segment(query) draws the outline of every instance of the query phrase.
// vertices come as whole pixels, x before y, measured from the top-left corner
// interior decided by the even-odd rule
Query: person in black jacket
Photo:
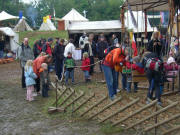
[[[35,59],[36,58],[39,56],[42,51],[43,43],[44,45],[44,40],[42,39],[40,40],[35,42],[34,46],[33,47],[33,51]]]
[[[99,60],[103,60],[105,56],[105,53],[104,52],[107,47],[108,49],[108,44],[105,40],[105,37],[104,36],[100,36],[99,40],[100,38],[100,40],[97,44],[97,52],[98,58]],[[102,70],[101,61],[99,67],[100,65],[100,70],[102,73]]]
[[[0,58],[3,58],[4,52],[5,42],[4,41],[0,41]]]
[[[157,54],[159,56],[157,57],[161,57],[163,53],[163,43],[161,39],[160,38],[160,33],[158,32],[154,32],[152,36],[152,40],[149,42],[147,50],[151,52],[153,52]]]
[[[56,44],[54,48],[54,52],[53,52],[55,60],[55,66],[56,76],[57,74],[59,81],[62,77],[63,66],[64,60],[64,48],[65,50],[64,43],[64,39],[61,39],[59,44],[59,42],[56,42]]]

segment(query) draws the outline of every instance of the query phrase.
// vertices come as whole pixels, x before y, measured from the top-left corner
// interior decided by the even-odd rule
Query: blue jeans
[[[4,52],[2,51],[0,51],[0,58],[3,58],[4,56]]]
[[[65,75],[65,83],[68,84],[68,82],[69,76],[72,80],[72,83],[74,83],[74,69],[72,70],[66,70]]]
[[[127,82],[127,92],[131,92],[131,85],[132,83],[131,82]],[[135,93],[138,89],[138,82],[134,82],[134,91]]]
[[[55,60],[55,67],[56,75],[57,75],[59,80],[61,80],[62,76],[63,67],[64,63],[63,60],[57,60],[59,59]]]
[[[85,79],[89,79],[90,78],[89,71],[84,71],[83,70]]]
[[[123,74],[122,72],[122,81],[121,79],[122,84],[122,88],[125,89],[127,88],[127,78],[126,74]]]
[[[112,99],[115,97],[113,96],[117,94],[117,86],[118,88],[117,84],[117,80],[118,80],[117,76],[117,72],[113,69],[107,66],[103,65],[102,66],[104,73],[104,75],[106,80],[107,88],[108,86],[109,97]]]

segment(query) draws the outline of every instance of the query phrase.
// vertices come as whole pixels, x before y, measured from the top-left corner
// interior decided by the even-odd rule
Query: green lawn
[[[19,42],[21,43],[25,37],[28,37],[29,39],[29,45],[32,47],[35,41],[41,39],[41,38],[45,38],[48,39],[50,37],[54,38],[58,37],[61,38],[68,39],[68,32],[66,31],[35,31],[31,32],[28,31],[24,32],[20,32],[19,35]]]

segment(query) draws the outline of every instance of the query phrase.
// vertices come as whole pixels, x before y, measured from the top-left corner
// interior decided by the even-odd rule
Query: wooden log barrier
[[[163,133],[162,135],[169,135],[169,134],[178,130],[180,130],[180,125],[179,125],[177,126],[176,126]]]
[[[116,115],[121,112],[125,110],[136,103],[141,99],[138,98],[136,99],[135,100],[130,102],[130,103],[123,107],[119,109],[115,112],[103,119],[98,123],[102,123]]]

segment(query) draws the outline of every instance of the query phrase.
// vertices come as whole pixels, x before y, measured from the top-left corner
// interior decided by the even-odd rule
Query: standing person
[[[34,57],[37,58],[42,51],[43,44],[42,43],[42,38],[40,41],[36,41],[33,47],[33,49]]]
[[[72,54],[73,53],[69,52],[64,64],[65,64],[65,71],[66,69],[65,76],[65,81],[66,85],[68,85],[68,81],[69,77],[72,79],[72,83],[74,83],[74,70],[75,62],[73,58],[72,59]]]
[[[52,60],[52,56],[46,55],[44,56],[40,56],[36,58],[33,62],[33,69],[37,76],[38,76],[36,80],[36,90],[37,94],[40,94],[40,70],[42,63],[48,63]]]
[[[33,61],[32,60],[28,60],[26,63],[25,68],[25,79],[27,91],[27,96],[26,100],[29,101],[33,101],[34,100],[33,96],[34,86],[36,84],[35,81],[36,77],[37,79],[37,75],[34,73],[33,68]]]
[[[163,64],[162,64],[163,62],[158,56],[156,53],[148,52],[144,54],[143,62],[142,63],[145,68],[145,70],[149,83],[149,89],[148,91],[147,98],[152,99],[153,99],[153,94],[155,89],[156,94],[155,92],[155,97],[158,101],[159,106],[160,105],[162,104],[161,99],[160,86],[163,70]],[[147,105],[149,103],[148,99],[147,101]]]
[[[75,47],[73,43],[75,41],[72,39],[70,39],[68,44],[66,45],[64,53],[64,57],[67,58],[68,54],[68,52],[71,52],[72,53],[72,57],[75,58]]]
[[[61,80],[62,76],[63,67],[64,59],[64,39],[61,39],[59,44],[59,42],[56,42],[56,43],[53,54],[54,54],[55,62],[55,67],[56,75],[57,75],[59,80]]]
[[[158,32],[155,32],[153,33],[151,41],[149,42],[147,50],[151,52],[153,52],[157,54],[159,58],[160,56],[161,58],[163,51],[162,53],[163,49],[162,51],[163,47],[163,43],[161,39],[160,38],[160,32],[156,31]]]
[[[108,45],[106,41],[105,42],[105,38],[106,37],[102,36],[98,39],[100,40],[97,44],[97,53],[99,61],[104,59],[105,55],[104,51],[105,51],[106,48],[108,48]],[[101,72],[102,72],[102,65],[100,61],[99,67]]]
[[[52,48],[51,47],[53,42],[53,38],[49,38],[45,45],[43,45],[42,51],[51,56],[52,56]]]
[[[116,72],[121,72],[121,69],[124,64],[125,66],[125,59],[126,55],[128,52],[121,48],[117,48],[113,50],[109,53],[108,53],[103,62],[103,66],[102,66],[104,71],[104,75],[105,77],[108,90],[110,99],[113,100],[114,100],[115,97],[117,93],[117,87],[118,89],[117,83],[118,85],[117,81],[117,79],[118,81]]]
[[[22,79],[21,77],[22,81],[22,88],[25,88],[26,86],[25,82],[24,69],[25,65],[28,60],[33,60],[34,59],[34,55],[33,52],[28,43],[28,38],[24,38],[24,40],[22,44],[18,49],[17,55],[20,61],[21,66],[22,70]]]
[[[89,74],[90,68],[89,64],[90,66],[90,60],[87,52],[83,53],[82,67],[81,68],[84,73],[85,81],[85,82],[89,82],[90,80],[90,75]]]
[[[115,46],[118,42],[118,38],[117,38],[116,34],[113,34],[111,40],[111,45]]]
[[[0,42],[0,59],[4,57],[4,51],[5,43],[2,39]]]
[[[39,70],[40,74],[41,87],[42,91],[42,97],[48,97],[49,82],[48,66],[46,63],[42,63],[41,65],[40,72]]]

